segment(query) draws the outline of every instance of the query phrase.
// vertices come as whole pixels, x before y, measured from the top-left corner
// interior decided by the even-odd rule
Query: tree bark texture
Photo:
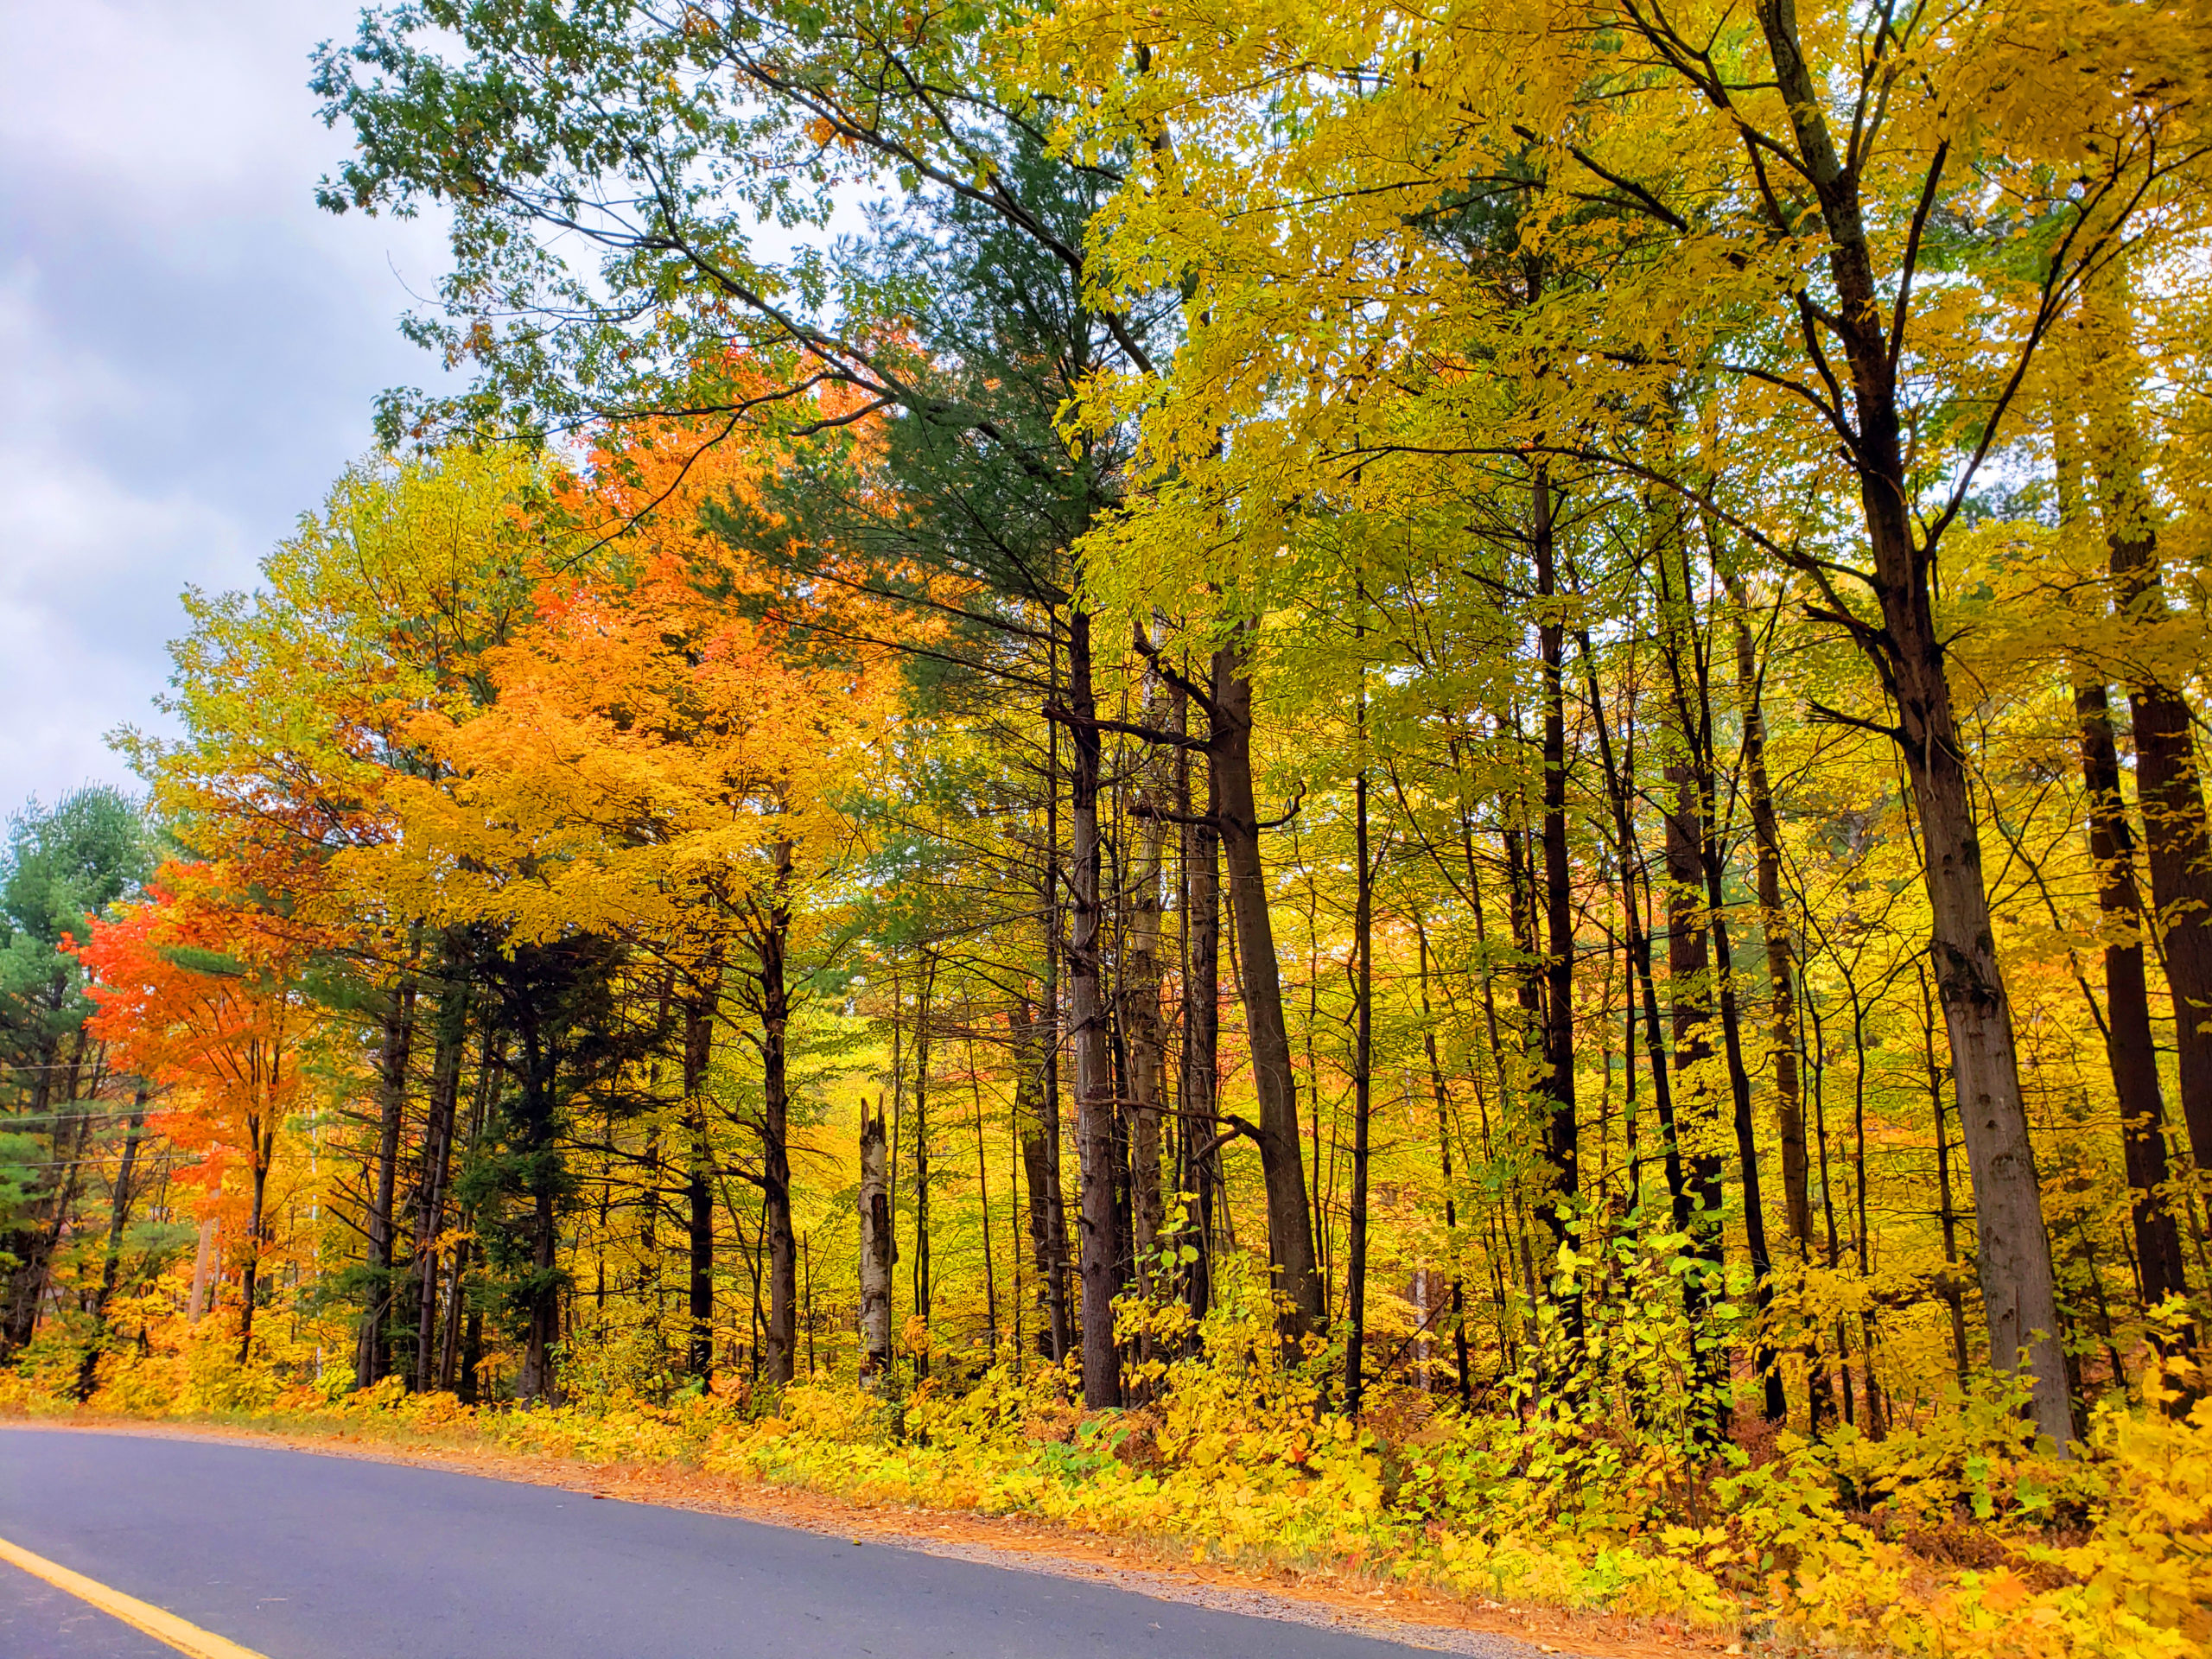
[[[1164,914],[1161,887],[1171,801],[1168,751],[1155,746],[1141,762],[1138,801],[1148,810],[1135,821],[1128,876],[1126,945],[1120,987],[1121,1024],[1128,1054],[1128,1118],[1130,1161],[1129,1219],[1137,1287],[1151,1295],[1160,1272],[1158,1255],[1166,1220],[1162,1185],[1162,1109],[1166,1073],[1166,1033],[1160,1006],[1164,969],[1161,956]],[[1149,715],[1162,701],[1156,693],[1147,700]]]
[[[1227,876],[1228,899],[1243,972],[1247,1034],[1259,1112],[1257,1140],[1266,1196],[1270,1262],[1282,1300],[1280,1330],[1286,1343],[1294,1343],[1321,1323],[1323,1306],[1298,1129],[1296,1084],[1282,1001],[1280,965],[1272,931],[1250,755],[1254,690],[1237,641],[1217,649],[1211,662],[1209,783]]]
[[[785,840],[771,849],[774,872],[753,933],[760,999],[763,1090],[763,1187],[768,1294],[763,1359],[767,1379],[777,1386],[791,1382],[795,1375],[798,1332],[798,1247],[793,1221],[789,1139],[790,1090],[787,1032],[791,1010],[787,963],[791,922],[792,844]]]
[[[1183,817],[1180,853],[1180,896],[1184,938],[1182,1035],[1178,1096],[1181,1128],[1179,1143],[1184,1155],[1180,1189],[1191,1196],[1185,1219],[1187,1237],[1196,1252],[1185,1279],[1185,1300],[1193,1317],[1203,1319],[1210,1306],[1219,1149],[1213,1132],[1217,1104],[1220,919],[1218,831],[1211,817],[1194,810],[1187,751],[1179,759],[1178,807]]]
[[[2123,1128],[2123,1154],[2131,1195],[2131,1220],[2145,1304],[2154,1307],[2170,1295],[2186,1296],[2179,1229],[2158,1194],[2168,1179],[2162,1094],[2150,1016],[2144,945],[2146,931],[2134,865],[2135,848],[2126,812],[2107,687],[2099,680],[2080,677],[2075,690],[2084,782],[2088,795],[2090,848],[2098,872],[2100,908],[2107,934],[2103,954],[2107,1007],[2107,1050]]]
[[[1880,669],[1897,715],[1897,734],[1925,850],[1925,880],[1933,914],[1930,949],[1951,1049],[1955,1088],[1978,1209],[1978,1262],[1993,1366],[2026,1369],[2038,1429],[2063,1448],[2073,1428],[2051,1261],[2006,989],[1997,961],[1967,767],[1953,706],[1943,637],[1933,615],[1932,549],[1918,541],[1910,510],[1916,494],[1906,476],[1897,365],[1863,218],[1859,175],[1839,156],[1827,125],[1824,100],[1801,43],[1793,0],[1761,0],[1757,10],[1804,168],[1821,207],[1836,298],[1832,322],[1847,368],[1855,422],[1850,448],[1868,539],[1880,628],[1859,621],[1853,633]]]
[[[468,985],[448,951],[437,1010],[432,1073],[417,1192],[414,1256],[416,1338],[410,1386],[423,1392],[435,1386],[440,1250],[437,1243],[442,1228],[468,1014]]]
[[[859,1190],[861,1376],[880,1386],[887,1378],[892,1358],[891,1294],[893,1257],[892,1220],[889,1200],[887,1123],[880,1098],[872,1117],[865,1100],[861,1102],[859,1141],[861,1182]]]
[[[1563,673],[1564,621],[1559,607],[1553,493],[1546,466],[1538,464],[1532,482],[1532,550],[1535,569],[1541,705],[1541,842],[1543,858],[1543,1074],[1533,1094],[1543,1114],[1541,1134],[1551,1185],[1537,1207],[1555,1255],[1569,1244],[1580,1192],[1579,1131],[1574,1080],[1573,894],[1567,817],[1567,756]],[[1569,1342],[1580,1343],[1583,1313],[1579,1274],[1560,1307]]]
[[[397,1221],[395,1205],[399,1142],[404,1122],[413,1032],[416,981],[410,969],[394,986],[384,1018],[378,1077],[379,1123],[374,1166],[371,1173],[372,1200],[365,1224],[369,1275],[364,1310],[358,1327],[354,1373],[356,1389],[370,1389],[387,1373],[390,1360],[389,1319],[392,1298]]]
[[[713,1347],[715,1240],[712,1200],[712,1149],[709,1136],[706,1096],[721,991],[720,963],[709,963],[698,974],[683,1001],[682,1052],[683,1128],[686,1145],[684,1196],[686,1247],[686,1344],[684,1372],[702,1388],[711,1383],[714,1359]],[[770,1161],[764,1144],[764,1166]]]
[[[2180,1100],[2193,1160],[2199,1172],[2212,1170],[2212,850],[2190,710],[2179,691],[2139,665],[2129,674],[2128,696],[2156,938],[2172,996]],[[2095,447],[2116,601],[2130,620],[2146,629],[2164,620],[2166,610],[2158,563],[2156,529],[2132,442],[2114,434]]]
[[[1068,872],[1070,933],[1065,959],[1069,988],[1069,1041],[1073,1052],[1079,1174],[1078,1258],[1082,1293],[1081,1344],[1085,1405],[1094,1408],[1121,1405],[1122,1396],[1113,1305],[1121,1287],[1117,1270],[1121,1252],[1116,1194],[1116,1100],[1103,978],[1102,859],[1097,816],[1101,752],[1092,679],[1090,621],[1086,613],[1072,609],[1069,614],[1068,695],[1071,712],[1071,842]]]

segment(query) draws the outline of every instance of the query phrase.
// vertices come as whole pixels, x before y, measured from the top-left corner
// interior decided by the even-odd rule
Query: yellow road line
[[[260,1654],[195,1625],[164,1610],[123,1593],[0,1538],[0,1559],[79,1599],[122,1622],[130,1624],[194,1659],[265,1659]]]

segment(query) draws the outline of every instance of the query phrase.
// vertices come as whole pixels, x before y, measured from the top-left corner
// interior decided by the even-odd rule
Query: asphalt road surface
[[[1194,1659],[1389,1659],[1417,1649],[1332,1630],[1166,1601],[1134,1592],[743,1521],[461,1474],[232,1443],[79,1433],[0,1431],[0,1538],[273,1659],[1111,1659],[1125,1655]],[[174,1650],[14,1567],[0,1565],[0,1659],[174,1659]],[[1496,1653],[1529,1654],[1521,1643],[1499,1641]]]

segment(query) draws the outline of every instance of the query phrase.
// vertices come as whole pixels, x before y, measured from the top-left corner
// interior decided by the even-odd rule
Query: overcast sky
[[[308,52],[321,39],[350,35],[359,0],[0,0],[0,812],[92,779],[136,785],[102,738],[119,724],[148,725],[169,666],[164,644],[183,630],[179,590],[251,586],[257,560],[370,442],[372,398],[382,387],[429,378],[433,361],[397,336],[397,317],[440,276],[442,249],[432,226],[319,213],[312,201],[315,179],[344,153],[343,135],[322,130],[306,88]]]

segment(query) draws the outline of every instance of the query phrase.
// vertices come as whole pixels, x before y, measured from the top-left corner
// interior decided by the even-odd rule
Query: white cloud
[[[296,181],[302,159],[327,160],[342,153],[342,140],[311,120],[306,52],[320,38],[349,32],[353,8],[280,0],[72,0],[61,4],[13,0],[0,83],[0,141],[44,168],[101,181],[135,219],[188,223],[216,201],[257,204]]]
[[[250,584],[255,561],[370,442],[370,400],[385,385],[431,378],[433,365],[397,337],[393,322],[411,302],[393,265],[420,291],[434,287],[442,258],[436,225],[322,215],[312,203],[315,180],[344,155],[344,138],[321,127],[305,85],[311,47],[353,29],[354,0],[0,0],[0,811],[35,791],[49,798],[88,777],[128,781],[101,736],[121,723],[145,725],[168,667],[164,643],[183,628],[179,589]]]

